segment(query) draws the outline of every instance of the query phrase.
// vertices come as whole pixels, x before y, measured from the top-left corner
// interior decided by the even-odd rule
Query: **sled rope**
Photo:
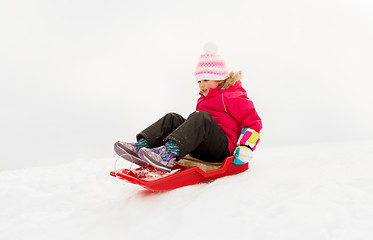
[[[120,155],[116,158],[114,165],[114,171],[116,176],[117,174],[117,167],[116,169],[118,159],[121,158],[123,157],[121,156],[127,155],[129,155],[125,153]],[[129,169],[131,170],[132,169],[133,161],[134,163],[133,158],[132,156],[131,156],[130,155],[131,159],[131,164]]]

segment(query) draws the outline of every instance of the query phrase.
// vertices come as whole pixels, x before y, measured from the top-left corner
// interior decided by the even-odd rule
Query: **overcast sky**
[[[194,110],[199,91],[193,75],[196,64],[205,42],[215,41],[230,70],[243,70],[243,84],[263,121],[261,148],[285,144],[308,144],[318,142],[345,141],[371,139],[373,135],[372,93],[373,39],[373,5],[370,1],[354,0],[337,1],[327,0],[299,1],[293,0],[277,1],[273,0],[257,1],[164,1],[46,1],[6,0],[0,2],[0,65],[1,135],[0,170],[59,163],[80,159],[113,157],[113,143],[117,140],[134,141],[137,133],[168,112],[177,112],[186,117]]]

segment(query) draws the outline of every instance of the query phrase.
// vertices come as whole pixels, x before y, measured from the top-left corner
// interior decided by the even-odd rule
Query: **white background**
[[[83,1],[40,1],[8,0],[0,2],[0,101],[1,107],[0,148],[0,170],[59,164],[81,159],[88,160],[114,156],[112,148],[116,140],[134,141],[137,133],[166,113],[172,111],[179,113],[186,117],[194,110],[199,91],[194,79],[193,72],[204,43],[215,40],[230,70],[243,70],[243,84],[263,120],[262,147],[371,139],[373,131],[372,123],[373,35],[373,4],[363,0],[261,1]]]

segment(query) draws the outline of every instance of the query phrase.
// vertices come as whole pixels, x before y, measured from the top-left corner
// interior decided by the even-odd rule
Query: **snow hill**
[[[81,160],[58,166],[48,166],[0,172],[0,240],[19,239],[181,239],[309,239],[373,239],[373,140],[364,142],[322,144],[303,146],[286,146],[274,148],[259,148],[248,172],[216,180],[211,183],[195,185],[160,193],[151,192],[111,177],[109,173],[116,157],[94,161]]]

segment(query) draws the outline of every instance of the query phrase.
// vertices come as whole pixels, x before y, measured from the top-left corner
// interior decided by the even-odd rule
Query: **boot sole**
[[[115,145],[114,149],[117,154],[124,159],[140,166],[146,166],[148,163],[143,160],[137,156],[135,156],[139,154],[137,154],[127,148],[119,142],[118,141]]]

